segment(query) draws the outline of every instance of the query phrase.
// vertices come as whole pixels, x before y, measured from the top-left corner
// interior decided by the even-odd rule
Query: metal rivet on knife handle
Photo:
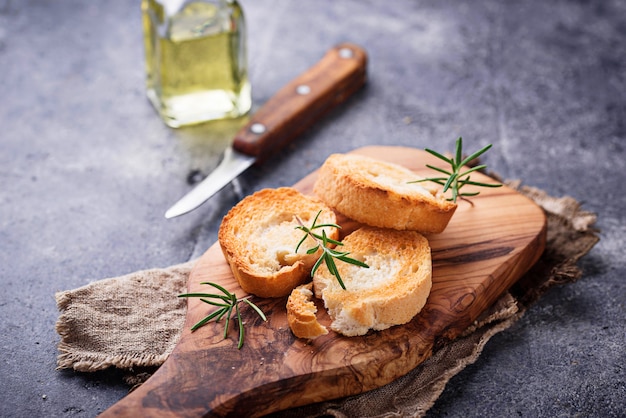
[[[339,56],[346,59],[351,58],[354,56],[354,52],[349,48],[344,47],[344,48],[339,49]]]
[[[260,123],[255,123],[250,126],[250,131],[255,134],[259,135],[265,133],[266,131],[266,127],[264,124]]]
[[[297,86],[296,90],[297,94],[302,95],[306,95],[310,93],[311,92],[311,88],[307,85],[304,84]]]

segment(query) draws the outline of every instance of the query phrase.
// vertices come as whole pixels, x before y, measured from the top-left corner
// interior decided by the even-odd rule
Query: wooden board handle
[[[356,45],[348,43],[343,43],[329,50],[319,62],[283,87],[252,116],[250,121],[241,129],[234,139],[233,148],[242,153],[256,157],[257,165],[262,162],[308,128],[330,110],[346,100],[365,84],[366,78],[367,55],[363,49]]]

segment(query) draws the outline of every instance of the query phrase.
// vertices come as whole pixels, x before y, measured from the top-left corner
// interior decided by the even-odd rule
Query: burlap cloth
[[[592,213],[581,210],[579,202],[569,197],[555,198],[537,189],[509,181],[509,185],[532,199],[544,209],[548,220],[547,247],[541,258],[521,280],[455,341],[438,341],[431,357],[405,376],[387,385],[364,394],[276,413],[276,417],[330,416],[343,417],[411,417],[424,415],[440,395],[449,379],[477,359],[488,340],[497,333],[509,327],[550,287],[576,281],[583,274],[575,263],[592,248],[599,239],[593,226],[597,217]],[[56,301],[61,314],[55,327],[61,338],[59,345],[58,369],[70,368],[80,372],[91,372],[113,367],[127,371],[126,381],[130,386],[140,384],[165,360],[176,344],[182,331],[187,302],[176,296],[186,290],[186,281],[194,262],[190,261],[169,268],[144,270],[123,276],[98,281],[77,289],[56,293]]]

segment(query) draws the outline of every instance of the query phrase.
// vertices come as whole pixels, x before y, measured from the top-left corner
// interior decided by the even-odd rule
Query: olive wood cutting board
[[[228,336],[224,339],[224,321],[210,323],[191,333],[190,327],[209,313],[211,307],[196,298],[188,298],[188,312],[180,341],[167,360],[150,379],[105,412],[102,416],[160,416],[175,417],[222,416],[258,416],[293,407],[361,393],[382,386],[407,373],[431,355],[434,343],[456,338],[487,308],[537,261],[545,247],[546,221],[543,211],[529,199],[505,186],[498,188],[481,188],[479,195],[471,199],[472,204],[461,201],[445,232],[427,236],[432,249],[433,269],[433,286],[425,307],[410,323],[358,337],[344,337],[334,332],[310,341],[295,338],[288,327],[285,308],[286,298],[264,299],[256,297],[251,298],[268,315],[266,323],[248,306],[242,309],[245,326],[245,344],[237,350],[238,333],[236,321],[232,321]],[[210,281],[221,284],[240,298],[246,295],[239,287],[216,242],[200,259],[190,275],[188,286],[189,292],[207,292],[211,288],[199,282]],[[423,176],[433,175],[433,171],[425,167],[426,163],[441,166],[441,162],[424,151],[402,147],[371,146],[352,151],[401,164]],[[293,186],[306,194],[311,194],[316,175],[315,171]],[[338,217],[345,235],[359,226],[354,222]],[[331,321],[322,306],[317,305],[321,323],[328,325]],[[486,176],[477,173],[472,179],[484,182],[496,182]]]

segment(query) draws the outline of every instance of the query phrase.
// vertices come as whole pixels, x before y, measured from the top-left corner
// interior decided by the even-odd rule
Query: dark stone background
[[[128,390],[116,372],[85,374],[55,370],[58,337],[53,328],[58,315],[53,293],[145,268],[168,266],[200,255],[214,242],[221,217],[243,196],[264,187],[290,185],[321,164],[328,154],[372,144],[401,145],[450,151],[459,135],[471,149],[494,143],[484,162],[504,177],[544,189],[553,196],[571,195],[597,214],[602,239],[580,263],[585,275],[579,282],[551,290],[519,322],[490,341],[480,359],[452,380],[432,410],[430,416],[560,416],[617,417],[626,415],[626,254],[625,140],[626,136],[626,2],[621,0],[423,1],[242,1],[248,22],[250,71],[255,108],[268,99],[278,88],[320,58],[329,47],[346,40],[360,44],[370,53],[369,86],[348,103],[262,167],[247,171],[238,181],[190,215],[166,221],[162,213],[192,186],[189,181],[211,171],[240,121],[172,131],[161,122],[145,98],[143,56],[139,1],[33,0],[0,0],[0,285],[0,416],[94,416],[124,396]]]

